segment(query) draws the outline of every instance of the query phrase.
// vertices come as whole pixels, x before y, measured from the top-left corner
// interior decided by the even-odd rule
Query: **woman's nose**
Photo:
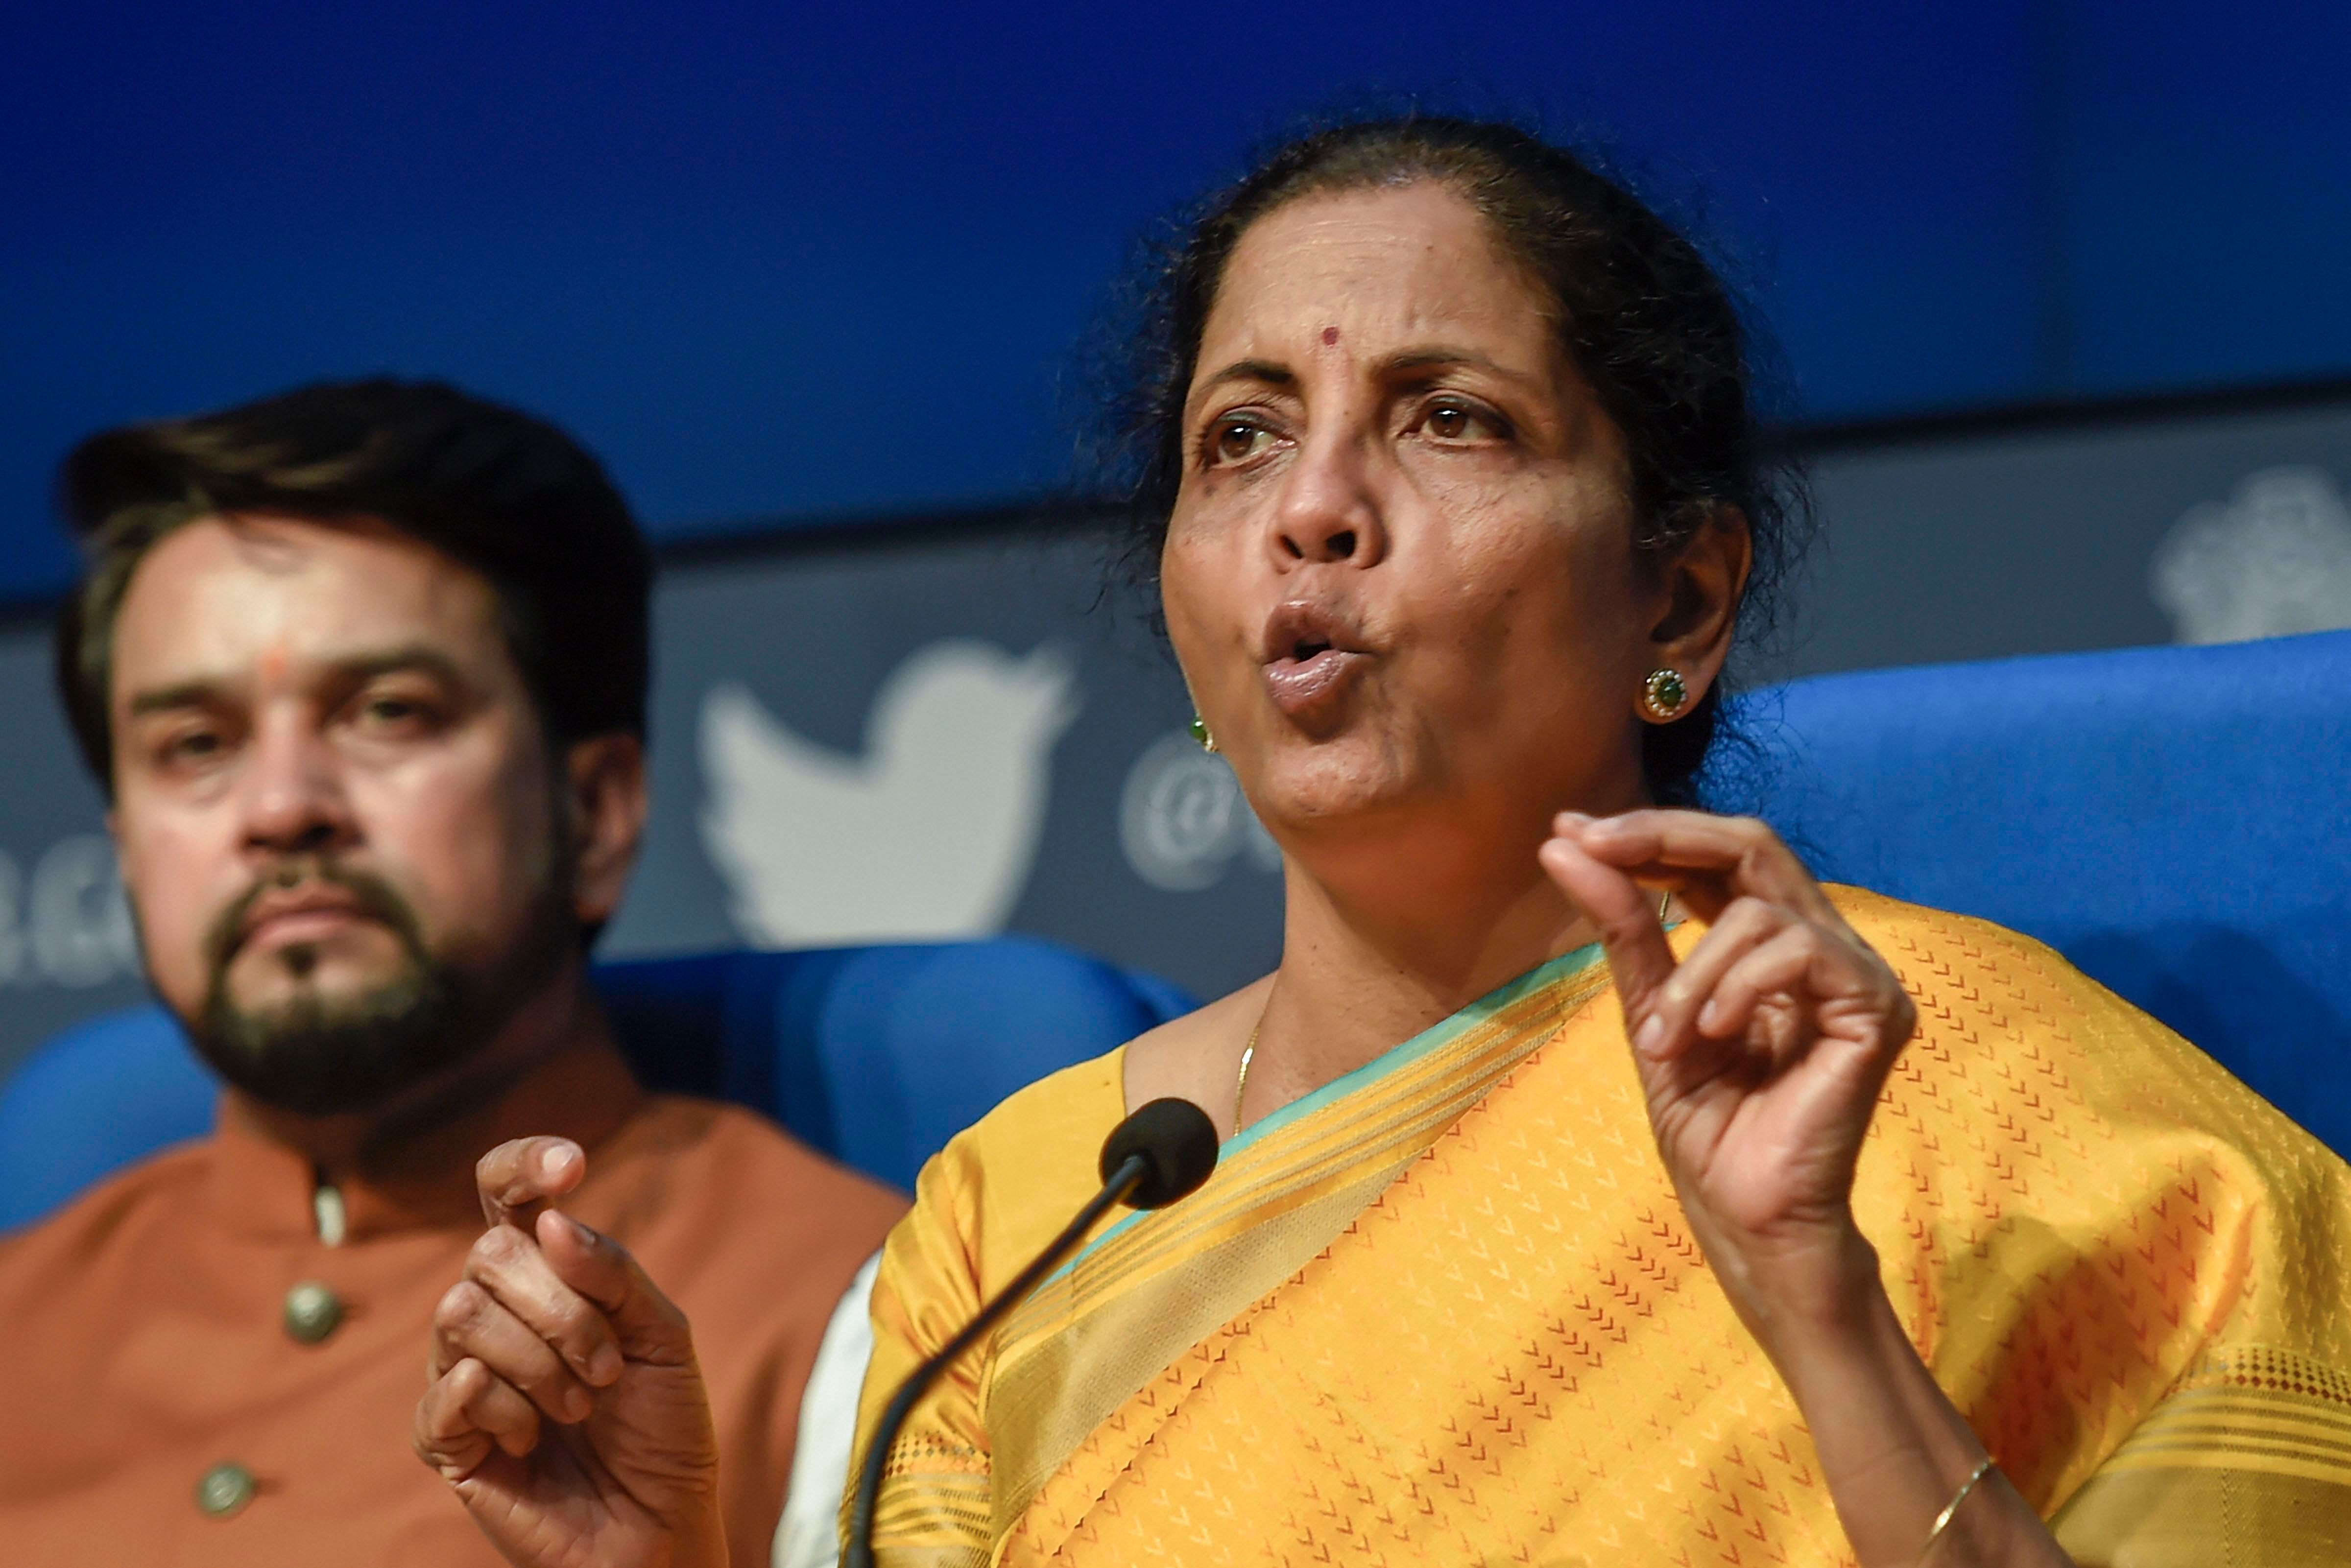
[[[1301,451],[1285,478],[1270,539],[1281,564],[1347,564],[1367,568],[1385,553],[1386,540],[1382,516],[1365,455],[1351,442],[1335,440],[1310,444]]]

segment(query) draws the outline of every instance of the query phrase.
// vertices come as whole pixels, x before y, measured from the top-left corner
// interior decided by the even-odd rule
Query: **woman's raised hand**
[[[726,1568],[727,1550],[718,1511],[716,1437],[685,1320],[619,1244],[543,1204],[575,1187],[585,1173],[585,1155],[568,1140],[538,1136],[505,1143],[478,1162],[477,1178],[488,1227],[434,1314],[428,1387],[413,1420],[416,1452],[447,1479],[498,1552],[525,1568]]]
[[[1680,810],[1644,810],[1604,820],[1562,813],[1539,856],[1548,873],[1596,925],[1613,969],[1656,1141],[1688,1222],[1719,1282],[1771,1360],[1804,1419],[1854,1552],[1864,1564],[1912,1563],[1987,1457],[1979,1438],[1930,1375],[1885,1292],[1875,1251],[1855,1225],[1850,1198],[1861,1145],[1887,1072],[1916,1026],[1915,1009],[1892,968],[1845,924],[1805,868],[1763,823]],[[1993,1469],[1935,1546],[1936,1563],[2064,1568],[2069,1561],[2029,1503]],[[1668,889],[1710,929],[1677,964],[1658,922],[1656,889]]]
[[[1889,966],[1848,926],[1794,854],[1761,822],[1682,810],[1644,810],[1601,820],[1563,812],[1539,856],[1546,871],[1596,926],[1614,977],[1656,1141],[1690,1224],[1724,1290],[1768,1350],[1795,1317],[1811,1324],[1843,1315],[1878,1287],[1874,1253],[1854,1226],[1850,1198],[1858,1153],[1886,1075],[1915,1027],[1915,1009]],[[1668,890],[1711,929],[1678,964],[1658,923],[1658,890]]]

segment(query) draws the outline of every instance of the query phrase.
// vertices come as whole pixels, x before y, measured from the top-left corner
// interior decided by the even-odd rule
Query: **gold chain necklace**
[[[1233,1120],[1233,1133],[1237,1135],[1241,1129],[1241,1110],[1249,1074],[1264,1021],[1263,1012],[1249,1036],[1240,1057],[1236,1084]]]
[[[1242,1112],[1247,1082],[1271,998],[1270,993],[1268,1005],[1250,1032],[1239,1059],[1236,1082],[1232,1126],[1234,1134],[1238,1135],[1242,1127]],[[1667,919],[1672,894],[1669,889],[1661,895],[1656,916],[1662,925]]]

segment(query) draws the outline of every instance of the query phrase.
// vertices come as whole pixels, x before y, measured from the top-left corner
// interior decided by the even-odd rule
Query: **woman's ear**
[[[1654,667],[1676,671],[1687,687],[1687,704],[1698,702],[1718,678],[1729,652],[1744,588],[1753,563],[1752,536],[1745,515],[1736,507],[1719,507],[1662,569],[1665,610],[1651,630],[1650,652]]]
[[[620,904],[643,835],[650,804],[642,738],[623,732],[611,732],[575,742],[566,754],[568,794],[575,860],[572,895],[576,914],[583,925],[595,925],[609,921]]]

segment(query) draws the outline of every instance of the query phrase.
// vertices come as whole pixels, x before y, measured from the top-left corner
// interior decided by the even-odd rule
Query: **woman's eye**
[[[1212,461],[1218,464],[1231,464],[1244,462],[1259,455],[1270,441],[1270,433],[1253,421],[1228,418],[1213,428],[1210,443]]]
[[[1451,441],[1486,440],[1498,438],[1504,434],[1499,420],[1481,410],[1459,403],[1443,402],[1432,406],[1424,419],[1425,427],[1430,434],[1441,440]]]

